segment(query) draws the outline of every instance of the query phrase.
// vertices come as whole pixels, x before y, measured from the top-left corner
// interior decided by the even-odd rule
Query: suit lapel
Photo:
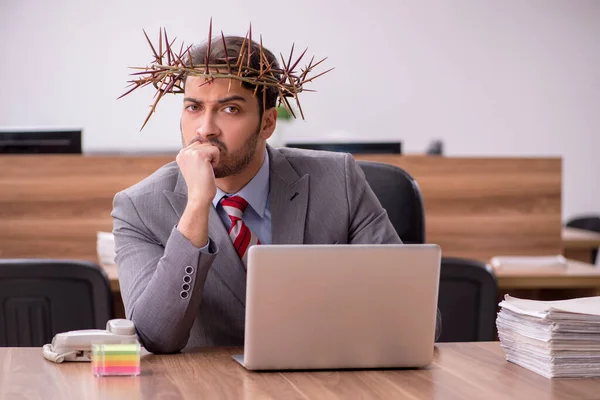
[[[177,220],[179,220],[184,211],[187,204],[187,186],[181,172],[179,172],[176,184],[174,189],[172,192],[167,190],[163,192],[167,198],[174,210],[177,215]]]
[[[212,264],[211,268],[240,302],[240,303],[245,306],[246,288],[246,274],[244,266],[233,246],[227,231],[222,222],[215,208],[211,205],[209,213],[209,236],[217,245],[219,249],[219,253]],[[165,191],[164,193],[173,208],[179,219],[183,213],[187,204],[187,186],[180,172],[176,186],[173,192]]]
[[[309,175],[299,176],[287,159],[280,151],[269,146],[270,168],[270,192],[271,226],[273,244],[302,244],[304,240],[305,223],[307,210],[309,187]]]

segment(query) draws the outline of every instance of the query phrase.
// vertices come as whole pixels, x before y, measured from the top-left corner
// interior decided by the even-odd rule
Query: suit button
[[[185,275],[183,278],[183,282],[185,283],[189,283],[193,280],[192,279],[190,275]]]
[[[186,274],[192,274],[194,272],[194,268],[191,266],[187,266],[185,269]]]
[[[183,291],[180,293],[180,297],[183,299],[187,299],[189,295],[189,292],[187,291]]]

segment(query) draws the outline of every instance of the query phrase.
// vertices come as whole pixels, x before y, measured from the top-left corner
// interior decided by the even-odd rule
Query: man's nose
[[[220,130],[217,123],[216,119],[212,114],[207,113],[202,119],[201,123],[198,128],[196,132],[197,135],[204,139],[208,139],[212,137],[216,136],[220,134]]]

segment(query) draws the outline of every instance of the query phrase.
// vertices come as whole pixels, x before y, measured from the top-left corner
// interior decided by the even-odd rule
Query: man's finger
[[[208,160],[213,167],[217,165],[220,158],[220,152],[218,148],[210,144],[206,144],[200,145],[191,145],[183,150],[182,148],[182,153],[196,153],[196,156]]]

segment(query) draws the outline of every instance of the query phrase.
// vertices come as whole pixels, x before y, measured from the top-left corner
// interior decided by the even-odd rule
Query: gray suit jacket
[[[187,202],[187,187],[177,165],[174,161],[166,165],[147,178],[115,196],[113,210],[116,260],[126,316],[134,322],[142,342],[149,351],[160,353],[177,352],[185,347],[243,345],[246,289],[246,272],[214,207],[209,212],[209,252],[203,252],[191,244],[176,228]],[[350,155],[291,149],[275,149],[268,147],[270,159],[270,203],[272,219],[272,239],[274,244],[326,244],[365,243],[370,244],[401,243],[383,208],[368,185],[360,168]],[[182,294],[184,279],[191,280],[187,296]]]

